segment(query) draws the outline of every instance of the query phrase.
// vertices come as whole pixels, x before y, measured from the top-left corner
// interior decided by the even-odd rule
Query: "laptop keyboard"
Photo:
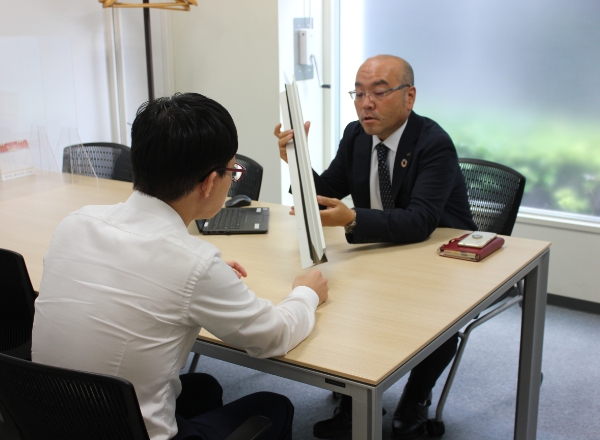
[[[231,230],[240,229],[243,215],[242,209],[228,208],[222,210],[212,219],[211,229],[227,229]]]

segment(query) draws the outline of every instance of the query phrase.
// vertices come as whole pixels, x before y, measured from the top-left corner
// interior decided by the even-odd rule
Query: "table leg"
[[[192,361],[189,368],[188,373],[193,373],[195,372],[200,358],[200,354],[198,353],[194,353]]]
[[[363,397],[365,398],[353,397],[352,404],[352,440],[359,440],[368,439],[369,423],[369,403],[368,392],[366,389]]]
[[[537,428],[542,357],[546,302],[547,298],[547,284],[549,260],[549,250],[540,257],[539,265],[525,277],[525,289],[523,303],[521,337],[516,410],[514,438],[518,440],[535,440]]]
[[[360,396],[353,396],[352,413],[353,422],[352,425],[352,440],[363,440],[367,439],[374,440],[382,440],[382,393],[376,389],[363,389]]]
[[[382,405],[383,401],[382,396],[383,392],[376,389],[371,391],[372,401],[370,410],[371,428],[371,434],[370,438],[374,440],[382,440],[382,420],[383,416],[382,411]]]

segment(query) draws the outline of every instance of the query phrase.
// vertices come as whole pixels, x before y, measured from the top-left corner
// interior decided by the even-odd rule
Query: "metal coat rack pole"
[[[190,11],[190,5],[197,6],[197,0],[172,0],[154,3],[150,4],[150,0],[143,0],[142,3],[122,3],[116,0],[98,0],[103,4],[103,8],[113,7],[126,8],[131,8],[142,7],[144,15],[145,46],[146,56],[147,78],[149,101],[155,100],[152,50],[150,12],[150,8],[173,10]]]
[[[148,89],[149,101],[153,101],[155,99],[154,88],[153,64],[152,55],[151,29],[150,16],[150,8],[144,6],[143,10],[144,16],[145,44],[146,55],[147,77]],[[143,0],[143,3],[149,3],[149,0]]]

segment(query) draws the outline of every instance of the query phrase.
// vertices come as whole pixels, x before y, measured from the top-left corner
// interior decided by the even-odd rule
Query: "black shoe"
[[[352,426],[352,419],[351,414],[339,407],[337,407],[332,418],[317,422],[313,427],[313,434],[315,438],[327,439],[337,437],[351,432]]]
[[[412,402],[403,394],[395,411],[392,426],[392,430],[394,439],[405,440],[416,439],[425,433],[428,416],[428,409],[431,404],[431,393],[427,400],[423,402]]]

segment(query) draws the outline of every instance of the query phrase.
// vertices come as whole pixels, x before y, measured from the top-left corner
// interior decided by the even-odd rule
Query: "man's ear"
[[[201,193],[204,198],[208,198],[213,187],[214,183],[214,181],[217,175],[217,171],[212,171],[199,185],[199,189]]]
[[[412,85],[407,92],[407,103],[410,111],[413,107],[416,99],[416,88]]]

